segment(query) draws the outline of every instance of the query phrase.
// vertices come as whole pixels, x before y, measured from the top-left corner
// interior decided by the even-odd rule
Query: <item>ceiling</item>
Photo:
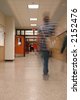
[[[16,28],[33,28],[29,25],[32,23],[32,24],[35,23],[38,25],[39,25],[43,22],[42,20],[44,11],[45,12],[49,12],[50,18],[51,18],[53,22],[58,23],[59,19],[63,16],[64,12],[65,14],[67,10],[67,0],[0,0],[0,10],[7,16],[13,16],[15,19],[16,24]],[[39,4],[39,9],[34,10],[32,9],[28,9],[27,5],[29,4],[33,4],[31,3]],[[39,19],[36,21],[30,21],[31,16],[32,17],[36,17]]]

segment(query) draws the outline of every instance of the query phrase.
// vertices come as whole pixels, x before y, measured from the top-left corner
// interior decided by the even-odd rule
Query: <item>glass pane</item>
[[[33,41],[37,41],[37,39],[33,39]]]
[[[36,41],[36,39],[29,39],[29,41]]]
[[[33,39],[29,39],[29,41],[33,41]]]
[[[22,43],[21,38],[18,38],[18,45],[19,47]]]
[[[25,33],[25,35],[33,35],[33,31],[31,30],[26,30]]]
[[[37,38],[37,36],[25,36],[25,38]]]
[[[20,30],[17,30],[17,35],[20,35]]]
[[[38,31],[35,31],[35,35],[38,35]]]
[[[21,30],[21,35],[24,35],[24,30]]]

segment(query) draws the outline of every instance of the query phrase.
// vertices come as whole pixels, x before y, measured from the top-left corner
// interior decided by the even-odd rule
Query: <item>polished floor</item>
[[[66,63],[52,58],[49,59],[49,78],[48,80],[44,80],[43,77],[42,68],[43,70],[42,58],[41,60],[38,54],[30,53],[32,54],[27,54],[26,57],[18,57],[12,62],[0,62],[0,100],[67,100],[67,76],[66,78],[67,72],[66,67]]]

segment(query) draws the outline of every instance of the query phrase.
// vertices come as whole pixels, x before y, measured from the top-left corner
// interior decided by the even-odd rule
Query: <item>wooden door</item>
[[[15,53],[16,55],[20,55],[21,57],[21,55],[25,56],[25,42],[24,38],[25,40],[24,36],[16,36],[15,41]]]

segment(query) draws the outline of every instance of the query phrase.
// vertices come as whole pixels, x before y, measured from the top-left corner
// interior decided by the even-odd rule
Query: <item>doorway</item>
[[[25,40],[24,36],[16,36],[15,41],[15,55],[18,56],[25,56]]]

